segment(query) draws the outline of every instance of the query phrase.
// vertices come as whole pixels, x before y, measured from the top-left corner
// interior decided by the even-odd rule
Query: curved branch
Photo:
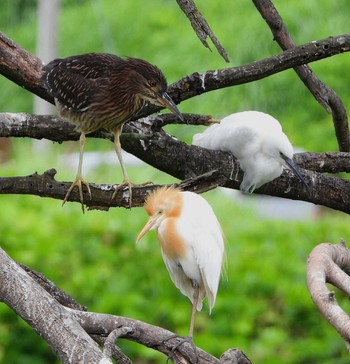
[[[326,283],[330,283],[344,292],[350,298],[350,252],[346,247],[345,242],[338,244],[324,243],[315,247],[310,254],[307,261],[307,283],[312,299],[322,314],[327,320],[339,333],[344,338],[349,350],[350,346],[350,318],[348,314],[341,309],[336,300],[335,293],[330,291],[327,287]]]
[[[133,332],[131,328],[126,326],[122,326],[124,327],[119,327],[115,329],[109,334],[104,343],[103,348],[103,354],[107,356],[108,358],[112,359],[113,355],[116,356],[117,354],[117,362],[119,363],[132,364],[131,360],[118,348],[116,347],[115,342],[115,341],[121,337],[124,337],[129,334]]]
[[[112,315],[82,311],[64,307],[57,301],[0,248],[0,300],[4,302],[33,327],[49,344],[63,363],[112,363],[110,356],[115,350],[110,347],[116,335],[134,341],[163,353],[168,356],[172,354],[175,363],[188,363],[197,362],[211,364],[218,364],[219,360],[202,350],[186,343],[177,346],[184,339],[170,331],[133,319]],[[90,335],[107,336],[113,333],[107,340],[107,348],[102,352],[95,341],[91,339]],[[191,358],[197,358],[197,361],[192,361]],[[240,351],[240,356],[245,357]],[[248,358],[246,363],[250,363]]]
[[[350,151],[350,137],[347,113],[344,105],[342,101],[337,95],[334,90],[329,87],[319,80],[309,66],[305,64],[294,68],[296,72],[302,81],[310,91],[317,101],[325,108],[327,112],[331,113],[333,117],[333,122],[340,151]],[[275,40],[276,40],[283,50],[295,47],[295,44],[288,32],[288,31],[281,17],[271,1],[272,0],[253,0],[254,4],[269,26],[273,34]]]

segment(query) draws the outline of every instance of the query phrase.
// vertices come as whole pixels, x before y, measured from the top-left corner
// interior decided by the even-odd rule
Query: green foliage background
[[[197,316],[195,339],[197,345],[217,356],[230,347],[239,347],[256,363],[345,363],[349,360],[342,340],[320,315],[310,299],[305,282],[305,262],[314,245],[325,241],[336,242],[350,235],[349,216],[321,208],[317,215],[301,221],[287,221],[261,218],[248,203],[240,204],[217,190],[205,194],[216,212],[227,238],[227,279],[222,280],[214,310],[209,318],[207,307]],[[172,284],[162,261],[155,234],[149,233],[137,247],[134,240],[148,217],[142,209],[113,209],[109,212],[93,211],[82,214],[79,204],[68,204],[61,209],[61,202],[29,196],[12,196],[0,195],[0,245],[13,258],[41,272],[91,310],[131,317],[164,327],[182,335],[187,334],[191,304]],[[59,20],[59,57],[93,51],[140,57],[158,65],[172,83],[186,74],[248,63],[280,52],[267,26],[250,1],[197,0],[197,4],[230,56],[231,64],[227,66],[214,49],[211,53],[201,45],[174,0],[141,1],[87,0],[73,1],[63,0]],[[337,147],[330,116],[319,106],[292,70],[256,82],[209,93],[180,104],[180,111],[210,114],[217,118],[242,110],[255,109],[267,112],[279,119],[293,143],[308,151],[336,151]],[[291,34],[298,44],[348,32],[348,1],[289,1],[275,0],[275,4],[284,19]],[[44,342],[5,305],[0,304],[0,363],[54,363],[57,359]],[[37,153],[30,140],[13,140],[11,161],[1,167],[1,176],[24,175],[54,167],[58,169],[57,179],[72,180],[76,168],[68,169],[60,158],[65,152],[79,149],[76,143],[48,144],[48,151]],[[5,0],[0,8],[3,31],[25,48],[36,53],[36,1]],[[311,64],[321,79],[334,88],[347,107],[350,100],[348,88],[349,53]],[[0,81],[0,112],[32,112],[33,96],[1,76]],[[164,356],[133,343],[121,342],[123,348],[136,363],[164,363]],[[86,178],[97,183],[115,183],[122,179],[119,167],[102,163],[96,170],[85,173]],[[150,180],[159,183],[171,183],[174,179],[149,167],[137,168],[128,168],[132,180],[139,182]],[[178,138],[189,143],[193,134],[204,129],[199,127],[174,126],[167,129]],[[112,145],[104,140],[88,140],[87,150],[112,150]],[[347,301],[337,292],[338,300],[349,309]]]

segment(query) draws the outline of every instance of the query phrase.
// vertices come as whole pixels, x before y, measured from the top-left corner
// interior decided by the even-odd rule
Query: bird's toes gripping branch
[[[119,190],[124,189],[124,187],[128,187],[128,190],[129,194],[125,197],[128,199],[129,203],[129,208],[133,207],[132,206],[132,188],[135,187],[141,187],[154,184],[150,181],[140,184],[136,184],[127,179],[128,180],[124,180],[122,184],[116,185],[113,186],[114,190],[114,191],[111,198],[112,201],[115,198],[118,191]]]
[[[79,196],[82,208],[83,214],[84,212],[84,204],[83,189],[83,185],[86,186],[90,201],[92,199],[92,195],[90,187],[88,182],[87,182],[81,177],[77,176],[76,180],[72,183],[67,192],[63,201],[62,206],[66,203],[70,194],[75,187],[78,187],[79,191]]]

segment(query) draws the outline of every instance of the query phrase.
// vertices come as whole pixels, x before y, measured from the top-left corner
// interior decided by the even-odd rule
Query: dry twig
[[[315,98],[326,110],[327,112],[332,114],[335,131],[340,151],[346,152],[350,152],[350,137],[347,113],[344,105],[342,101],[337,95],[333,89],[323,83],[315,74],[307,64],[304,64],[293,68],[299,77]],[[294,48],[296,46],[276,8],[274,6],[271,0],[253,0],[256,7],[269,26],[273,34],[275,40],[276,40],[283,50]]]
[[[192,27],[200,40],[205,47],[211,50],[209,45],[206,40],[208,36],[212,41],[219,53],[224,59],[226,62],[230,62],[226,51],[211,29],[209,25],[206,20],[196,6],[193,0],[176,0],[179,6],[186,16],[190,21]]]

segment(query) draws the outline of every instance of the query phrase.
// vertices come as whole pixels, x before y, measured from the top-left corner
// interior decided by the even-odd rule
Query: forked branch
[[[325,108],[327,112],[332,114],[336,137],[337,139],[340,151],[350,152],[350,137],[347,113],[344,104],[333,89],[326,85],[319,79],[308,65],[304,64],[293,68],[299,77],[317,101]],[[284,51],[296,46],[275,6],[273,4],[270,0],[253,0],[256,7],[269,26],[273,34],[274,38]]]
[[[124,149],[133,154],[150,165],[185,182],[179,185],[185,189],[200,192],[207,191],[220,185],[228,188],[239,189],[243,174],[238,163],[230,153],[208,150],[198,147],[188,145],[172,137],[157,126],[162,124],[162,117],[156,117],[160,122],[153,123],[151,118],[146,118],[137,122],[127,123],[124,127],[126,133],[122,135],[121,141]],[[317,172],[329,172],[333,173],[350,171],[350,159],[348,153],[323,153],[314,155],[310,153],[302,153],[295,156],[301,167],[311,169],[302,173],[311,188],[307,189],[296,177],[288,171],[284,172],[281,177],[265,185],[255,192],[264,194],[292,199],[302,200],[350,213],[350,182],[339,177],[332,177]],[[56,117],[39,117],[26,114],[0,114],[0,134],[8,136],[42,138],[46,137],[55,141],[76,140],[79,136],[71,125],[63,120]],[[56,181],[54,178],[56,171],[52,170],[41,175],[35,174],[29,176],[0,178],[0,193],[7,194],[31,194],[63,200],[70,183]],[[84,198],[86,205],[90,208],[106,209],[116,206],[129,207],[128,190],[120,189],[117,194],[115,199],[111,200],[114,190],[112,185],[97,185],[91,184],[92,199]],[[133,188],[133,207],[143,205],[145,196],[157,185]],[[79,201],[79,194],[75,189],[69,197],[69,201]],[[112,139],[111,135],[105,132],[98,132],[93,136]],[[2,115],[6,121],[1,123]]]
[[[294,67],[304,64],[316,61],[342,53],[350,51],[350,33],[304,44],[291,49],[286,50],[278,55],[264,59],[242,66],[221,69],[208,71],[204,73],[194,73],[186,76],[169,87],[169,93],[172,99],[177,103],[204,93],[223,88],[246,83],[261,79]],[[44,88],[40,85],[40,81],[42,62],[36,57],[16,44],[9,38],[5,34],[0,32],[0,73],[22,87],[50,102],[53,103],[53,99],[46,92]],[[150,114],[160,109],[153,107],[148,107],[146,113]]]
[[[112,363],[111,357],[118,357],[119,352],[114,349],[114,339],[123,337],[159,351],[172,358],[175,363],[187,363],[220,364],[219,360],[202,350],[186,343],[179,346],[173,353],[173,349],[183,338],[165,329],[136,320],[119,316],[95,313],[66,307],[51,296],[52,291],[58,297],[67,297],[57,287],[53,287],[50,281],[43,283],[46,279],[36,272],[32,273],[27,267],[25,272],[22,267],[15,262],[0,248],[0,300],[9,306],[21,317],[30,324],[32,328],[40,334],[57,354],[62,363]],[[229,349],[231,353],[235,353],[237,358],[246,358],[242,363],[249,364],[251,363],[239,349]],[[103,352],[92,338],[97,336],[104,339],[105,345]],[[69,305],[73,299],[68,300]],[[127,362],[126,356],[122,357]]]

